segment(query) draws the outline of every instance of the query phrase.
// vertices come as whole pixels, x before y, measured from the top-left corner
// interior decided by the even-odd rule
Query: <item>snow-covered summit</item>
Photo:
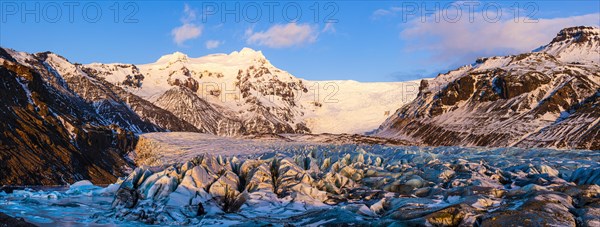
[[[559,60],[566,62],[586,63],[599,64],[600,62],[600,27],[592,27],[580,26],[578,27],[573,27],[562,29],[550,43],[534,51],[535,52],[545,52],[554,56]]]
[[[240,51],[234,51],[228,54],[220,53],[212,54],[195,58],[189,57],[187,54],[177,51],[173,53],[161,56],[156,62],[148,64],[146,65],[156,65],[173,64],[179,62],[186,64],[213,64],[230,65],[235,63],[235,65],[246,64],[252,64],[257,62],[266,63],[270,64],[262,52],[247,47],[243,47]]]
[[[581,42],[588,40],[600,35],[600,27],[582,26],[578,26],[580,27],[571,27],[563,29],[562,29],[552,41],[551,43],[555,43],[566,40],[571,39]]]
[[[228,53],[220,53],[197,57],[191,57],[181,52],[177,52],[163,56],[156,62],[140,65],[114,64],[94,64],[84,65],[101,77],[113,84],[124,88],[138,96],[176,114],[190,123],[214,133],[230,135],[242,133],[238,127],[242,127],[247,132],[290,133],[295,132],[361,133],[375,129],[395,107],[411,100],[416,94],[418,82],[376,83],[367,83],[335,81],[310,81],[299,78],[271,64],[262,51],[246,48]],[[171,90],[175,87],[186,87],[191,93],[181,89]]]
[[[156,63],[171,63],[179,61],[186,61],[189,59],[188,55],[185,54],[177,51],[171,54],[165,55],[159,58]]]
[[[239,52],[237,51],[233,51],[230,55],[234,56],[236,55],[252,57],[265,58],[265,57],[262,52],[263,51],[258,51],[247,47],[243,47]]]

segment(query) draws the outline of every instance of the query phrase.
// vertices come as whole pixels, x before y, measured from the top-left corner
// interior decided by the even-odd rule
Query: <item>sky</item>
[[[462,65],[471,64],[479,57],[513,54],[528,52],[549,42],[562,28],[581,25],[600,26],[600,4],[599,0],[577,1],[422,1],[312,1],[308,0],[284,2],[276,1],[101,1],[80,2],[68,1],[2,1],[0,3],[0,46],[26,52],[53,51],[76,63],[125,63],[142,64],[155,62],[160,56],[179,51],[193,58],[215,53],[229,53],[247,47],[262,51],[272,64],[298,77],[313,80],[353,80],[366,82],[385,81],[404,81],[432,77]]]

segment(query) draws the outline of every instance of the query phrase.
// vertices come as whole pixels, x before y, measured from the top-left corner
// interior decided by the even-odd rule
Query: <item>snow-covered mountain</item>
[[[218,54],[197,58],[190,58],[180,52],[164,56],[154,63],[138,66],[130,64],[97,64],[83,65],[71,62],[58,54],[47,52],[31,54],[0,47],[0,69],[4,86],[0,106],[1,126],[5,133],[0,136],[0,149],[8,151],[0,154],[0,184],[62,184],[88,178],[97,183],[111,182],[129,164],[123,157],[123,153],[133,148],[136,139],[133,133],[172,131],[199,132],[229,136],[249,134],[325,132],[362,132],[374,129],[385,117],[384,112],[410,98],[398,99],[404,91],[401,83],[361,83],[350,81],[321,81],[313,83],[300,79],[271,65],[261,53],[247,48],[230,54]],[[378,102],[368,102],[382,95]]]
[[[122,89],[96,77],[86,69],[77,64],[73,64],[61,56],[51,53],[39,53],[34,56],[28,55],[24,55],[32,59],[36,59],[40,61],[59,78],[64,82],[66,86],[85,100],[93,105],[97,113],[104,117],[107,123],[118,125],[130,131],[137,132],[151,132],[169,130],[196,130],[195,127],[186,124],[166,111],[162,111],[146,101],[128,93]],[[142,115],[142,113],[154,113],[155,117]],[[165,124],[157,118],[170,119]],[[178,122],[173,125],[168,125],[172,122]]]
[[[8,56],[14,56],[22,62],[37,61],[54,74],[57,81],[62,83],[87,102],[92,103],[97,113],[101,115],[107,124],[115,124],[132,132],[179,131],[202,132],[226,136],[249,134],[279,133],[363,133],[375,129],[389,114],[396,107],[413,99],[417,93],[418,81],[381,83],[362,83],[354,81],[311,81],[298,78],[272,65],[260,51],[245,48],[228,54],[215,54],[197,58],[191,58],[179,52],[160,57],[156,62],[144,65],[95,63],[84,65],[69,62],[66,58],[51,52],[32,54],[7,49]]]
[[[504,146],[600,149],[600,112],[597,105],[600,94],[600,29],[592,27],[574,27],[564,29],[548,44],[530,53],[510,56],[483,58],[479,59],[475,63],[439,75],[432,80],[422,80],[417,98],[397,111],[381,125],[375,135],[404,139],[428,145]]]
[[[182,53],[178,52],[160,57],[156,62],[143,65],[94,63],[82,66],[85,70],[170,112],[200,129],[213,134],[230,136],[244,134],[267,133],[362,133],[375,129],[395,107],[411,100],[416,96],[418,81],[390,83],[361,83],[353,81],[311,81],[300,79],[272,65],[260,51],[245,48],[228,54],[215,54],[197,58],[191,58]]]
[[[596,64],[596,65],[600,64],[600,40],[598,34],[598,28],[580,26],[576,27],[566,28],[560,31],[554,39],[549,44],[533,51],[536,52],[545,52],[554,56],[559,60],[565,62]]]

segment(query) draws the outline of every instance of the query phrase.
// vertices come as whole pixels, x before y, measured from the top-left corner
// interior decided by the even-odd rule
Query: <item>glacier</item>
[[[348,224],[367,225],[483,225],[504,225],[532,220],[551,225],[567,226],[571,225],[594,226],[600,223],[600,155],[599,151],[506,148],[421,147],[374,144],[330,144],[311,141],[306,142],[276,143],[263,139],[254,141],[256,147],[244,142],[231,143],[232,138],[224,138],[219,144],[229,144],[230,153],[190,147],[194,141],[173,141],[172,147],[179,146],[194,154],[193,158],[186,156],[140,165],[127,176],[108,186],[96,186],[87,181],[81,181],[67,187],[51,188],[20,188],[0,193],[0,211],[42,226],[69,225],[201,225],[205,226],[258,225],[271,224],[277,226],[294,225],[311,226]],[[163,144],[155,144],[157,151],[168,153]],[[270,144],[269,149],[259,149],[261,143]]]

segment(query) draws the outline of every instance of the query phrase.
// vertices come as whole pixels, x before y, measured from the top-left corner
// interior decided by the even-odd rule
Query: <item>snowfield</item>
[[[378,138],[357,135],[313,134],[287,134],[275,135],[275,134],[247,136],[243,137],[222,137],[210,134],[185,132],[171,132],[167,133],[147,133],[139,135],[139,139],[135,151],[128,154],[129,159],[134,161],[137,166],[147,165],[152,166],[164,165],[182,163],[204,154],[228,156],[235,155],[250,155],[269,152],[275,152],[279,150],[283,147],[287,147],[301,145],[336,145],[361,143],[366,144],[397,144],[397,141],[386,140]]]
[[[153,133],[142,136],[143,152],[138,149],[131,157],[141,166],[108,187],[93,186],[88,182],[79,182],[60,190],[15,190],[10,193],[0,192],[0,211],[40,225],[139,225],[143,224],[223,226],[238,225],[324,225],[347,224],[382,225],[398,224],[417,225],[503,225],[518,224],[535,217],[536,222],[559,226],[579,225],[592,226],[599,224],[597,203],[600,193],[600,155],[599,151],[506,148],[414,147],[374,144],[386,142],[373,140],[353,144],[351,140],[341,140],[336,144],[324,142],[335,138],[330,135],[288,135],[233,139],[193,133]]]
[[[388,117],[392,115],[398,107],[410,102],[417,96],[420,80],[401,82],[364,82],[335,80],[333,81],[307,81],[304,83],[314,87],[318,87],[320,91],[310,93],[301,97],[302,103],[309,103],[320,98],[322,106],[308,108],[312,111],[307,111],[305,118],[306,123],[313,133],[356,133],[360,134],[374,130]]]

